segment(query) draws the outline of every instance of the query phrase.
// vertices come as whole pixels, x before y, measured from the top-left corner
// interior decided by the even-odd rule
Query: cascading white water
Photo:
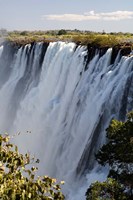
[[[12,63],[8,66],[11,71],[7,81],[0,85],[0,109],[2,114],[0,118],[0,132],[7,131],[11,133],[22,132],[15,140],[23,152],[29,151],[41,160],[40,165],[40,174],[48,174],[66,182],[64,188],[65,192],[70,200],[80,200],[85,198],[84,194],[86,186],[82,188],[82,184],[86,184],[86,179],[96,180],[92,174],[85,176],[93,169],[93,175],[100,173],[94,160],[94,154],[105,139],[105,130],[113,117],[120,119],[124,118],[127,111],[131,110],[133,106],[132,85],[133,87],[133,57],[120,57],[119,53],[113,65],[110,64],[112,49],[109,49],[101,58],[98,52],[89,63],[85,71],[85,58],[87,54],[87,47],[77,46],[73,43],[57,42],[49,43],[46,53],[42,54],[44,50],[42,43],[31,45],[27,45],[18,49],[14,54]],[[3,62],[4,52],[3,47],[0,47],[0,63]],[[77,187],[81,189],[78,194],[76,193]],[[32,133],[25,134],[28,130]],[[3,76],[6,71],[2,70]]]
[[[2,53],[3,49],[3,46],[0,46],[0,58]]]

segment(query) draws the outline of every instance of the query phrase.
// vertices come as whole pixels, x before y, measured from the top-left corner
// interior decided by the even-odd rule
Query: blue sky
[[[0,0],[0,28],[5,28],[8,30],[39,30],[62,29],[75,29],[96,31],[117,32],[121,31],[124,32],[133,32],[133,0],[63,0],[4,0]]]

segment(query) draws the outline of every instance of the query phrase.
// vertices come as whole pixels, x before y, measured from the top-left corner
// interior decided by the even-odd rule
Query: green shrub
[[[25,155],[19,153],[17,146],[13,145],[10,141],[10,137],[7,135],[0,135],[0,199],[5,200],[30,200],[28,199],[37,200],[64,200],[64,196],[61,191],[60,183],[58,184],[56,180],[47,176],[37,177],[36,179],[36,174],[37,168],[33,166],[33,167],[29,168],[29,164],[33,163],[37,163],[40,161],[38,160],[34,161],[34,158],[30,158],[29,154],[25,154]]]
[[[86,194],[86,200],[127,200],[127,197],[125,193],[124,195],[124,187],[114,179],[108,178],[107,180],[101,183],[97,181],[98,182],[93,183],[87,191]]]

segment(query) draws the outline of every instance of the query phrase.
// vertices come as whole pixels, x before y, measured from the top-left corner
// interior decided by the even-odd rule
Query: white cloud
[[[48,20],[63,21],[82,21],[99,20],[120,20],[129,19],[133,19],[133,11],[121,11],[109,12],[103,13],[105,12],[97,13],[93,12],[95,11],[91,11],[83,14],[70,14],[54,15],[53,14],[47,15],[43,15],[42,17],[43,21],[44,19]]]

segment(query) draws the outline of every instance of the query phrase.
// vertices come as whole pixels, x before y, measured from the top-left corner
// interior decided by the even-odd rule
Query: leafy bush
[[[86,194],[87,197],[86,200],[126,200],[127,198],[126,194],[124,194],[124,187],[115,180],[111,178],[108,178],[106,181],[101,183],[97,181],[98,182],[93,183],[87,191]]]
[[[33,163],[37,163],[39,162],[38,158],[35,162],[34,158],[30,158],[29,154],[25,154],[25,155],[19,153],[18,150],[17,146],[13,145],[10,141],[10,137],[7,135],[0,135],[0,199],[5,200],[30,200],[28,199],[37,200],[63,200],[64,196],[61,191],[61,187],[60,187],[62,183],[57,183],[56,179],[51,178],[47,176],[37,177],[36,179],[36,174],[37,168],[33,166],[33,167],[29,168],[29,164]]]
[[[112,200],[119,199],[129,199],[129,200],[133,199],[133,112],[130,112],[126,121],[122,122],[117,120],[112,120],[112,121],[107,130],[107,135],[108,143],[102,146],[102,148],[97,152],[96,157],[97,161],[103,166],[107,164],[110,166],[110,169],[108,177],[110,177],[109,182],[108,180],[102,183],[98,182],[95,183],[91,185],[86,194],[87,196],[87,200],[94,200],[101,199],[101,194],[105,194],[105,197],[108,193],[108,188],[111,188],[109,189],[110,197],[106,199],[110,199]],[[103,196],[102,199],[104,199]],[[97,198],[96,196],[97,193]]]

